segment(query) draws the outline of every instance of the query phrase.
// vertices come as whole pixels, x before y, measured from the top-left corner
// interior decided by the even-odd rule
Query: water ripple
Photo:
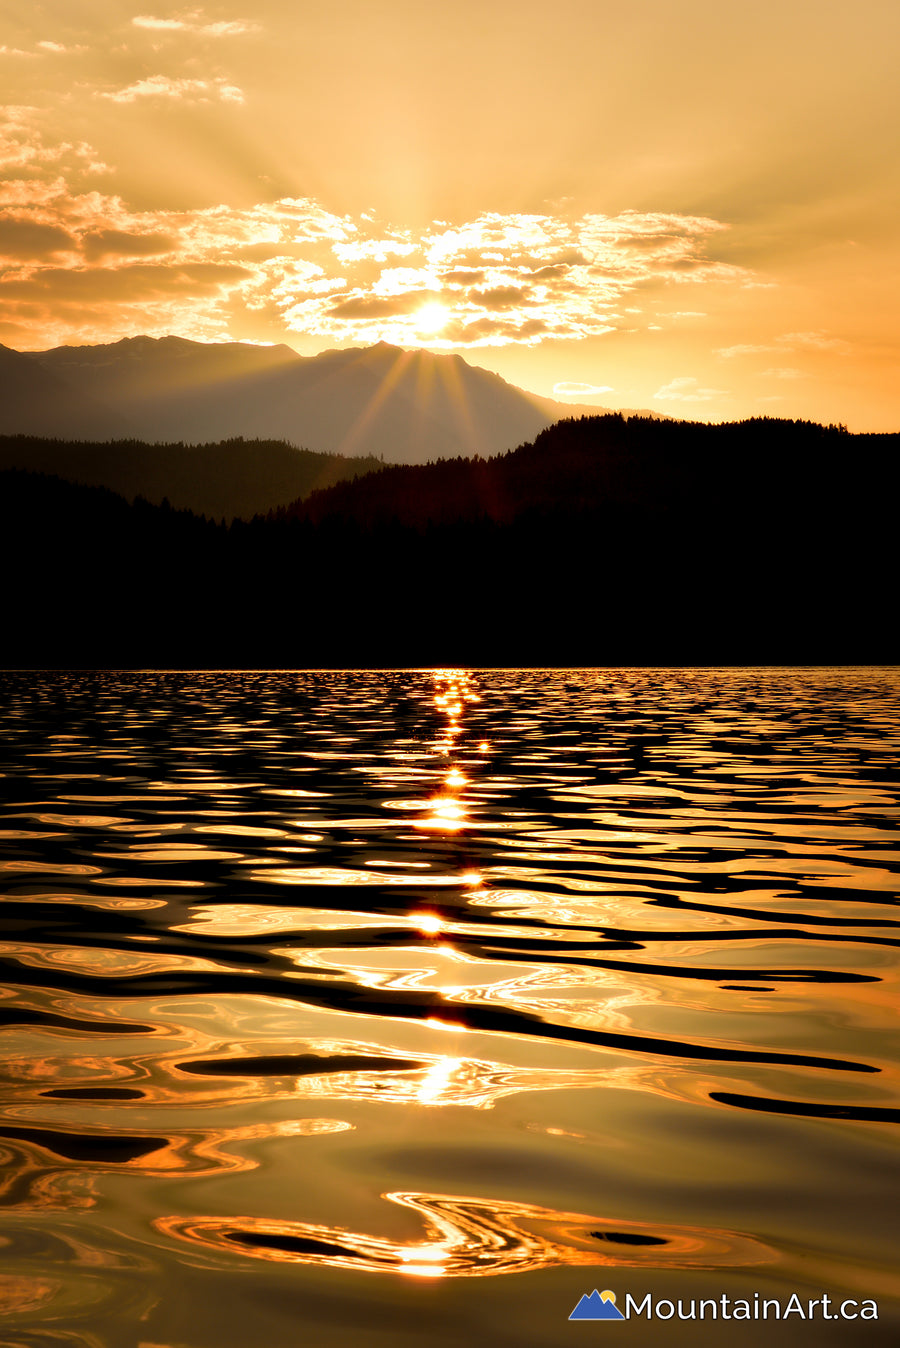
[[[890,1177],[896,1174],[900,1091],[896,1046],[900,681],[895,670],[746,670],[4,673],[0,805],[4,1067],[0,1079],[4,1269],[0,1293],[21,1343],[70,1317],[155,1315],[175,1284],[190,1288],[199,1269],[394,1274],[398,1283],[598,1265],[811,1277],[899,1296]],[[190,1338],[161,1327],[148,1343]],[[79,1259],[98,1276],[79,1286]]]

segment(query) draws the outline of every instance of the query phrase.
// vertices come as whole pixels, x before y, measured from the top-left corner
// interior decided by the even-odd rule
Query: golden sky
[[[285,341],[302,353],[379,341],[455,352],[539,393],[712,420],[767,414],[846,422],[853,430],[900,430],[898,361],[900,153],[900,4],[895,0],[758,0],[753,6],[719,0],[458,0],[446,5],[418,0],[223,0],[200,7],[143,0],[52,0],[0,9],[0,342],[20,350],[170,333],[203,340]]]

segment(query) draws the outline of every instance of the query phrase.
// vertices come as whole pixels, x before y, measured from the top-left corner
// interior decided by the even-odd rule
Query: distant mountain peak
[[[469,363],[460,353],[401,347],[382,341],[370,346],[332,349],[314,356],[301,356],[288,345],[265,346],[241,342],[200,342],[174,335],[158,337],[140,334],[104,344],[60,347],[30,355],[29,360],[67,389],[67,412],[58,430],[68,439],[132,438],[148,442],[211,443],[235,438],[280,440],[315,451],[410,464],[459,457],[492,457],[530,440],[557,420],[605,410],[562,404],[516,387],[498,374]],[[5,382],[0,378],[0,432],[48,433],[50,413],[17,398],[15,418],[3,402]],[[16,381],[9,367],[10,390]]]

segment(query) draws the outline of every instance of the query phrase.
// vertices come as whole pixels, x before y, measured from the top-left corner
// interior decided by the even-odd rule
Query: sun
[[[445,327],[450,318],[450,311],[446,305],[436,301],[432,301],[422,306],[416,313],[416,325],[419,331],[431,333],[437,333]]]

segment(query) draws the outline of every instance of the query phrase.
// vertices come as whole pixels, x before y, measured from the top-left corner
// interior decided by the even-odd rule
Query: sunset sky
[[[3,7],[0,19],[0,193],[0,343],[22,350],[171,333],[203,340],[285,341],[302,354],[379,341],[453,351],[535,392],[710,420],[769,414],[845,422],[854,430],[900,430],[897,315],[900,311],[900,99],[897,92],[900,10],[896,0],[758,0],[752,7],[719,0],[462,0],[440,5],[416,0],[260,0],[188,6],[144,0],[54,0]]]

